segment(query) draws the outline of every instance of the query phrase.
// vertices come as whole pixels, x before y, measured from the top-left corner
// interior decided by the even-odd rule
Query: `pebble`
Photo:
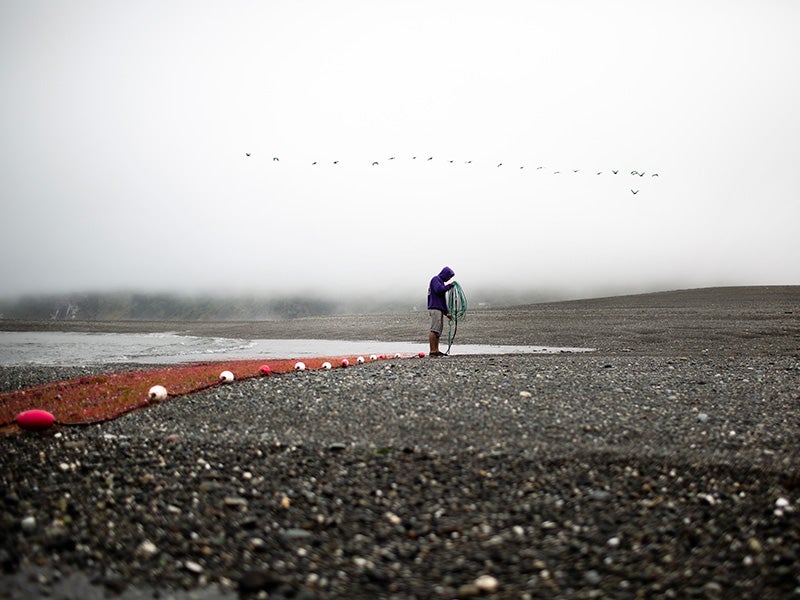
[[[34,532],[37,527],[37,522],[34,516],[27,516],[21,520],[21,525],[22,531],[29,534]]]
[[[204,570],[202,566],[199,563],[189,560],[184,561],[184,565],[185,569],[192,573],[197,574],[201,574]]]
[[[138,547],[136,553],[144,559],[148,559],[155,555],[158,551],[157,546],[152,542],[148,540],[144,540]]]
[[[490,575],[481,575],[475,580],[474,585],[480,592],[485,593],[494,593],[497,589],[499,584],[497,579]]]

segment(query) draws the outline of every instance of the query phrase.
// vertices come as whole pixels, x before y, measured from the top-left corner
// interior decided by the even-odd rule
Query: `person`
[[[454,281],[451,281],[455,275],[454,271],[446,265],[439,273],[430,280],[428,291],[428,308],[431,319],[429,338],[430,349],[429,356],[434,357],[440,357],[446,355],[439,350],[439,341],[443,328],[443,323],[444,317],[452,318],[449,312],[446,295],[447,291],[453,287]]]

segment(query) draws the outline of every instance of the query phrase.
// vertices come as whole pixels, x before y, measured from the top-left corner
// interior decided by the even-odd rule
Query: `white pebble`
[[[402,521],[400,517],[395,514],[391,512],[386,512],[385,515],[386,518],[391,524],[396,525],[400,525]]]
[[[21,522],[22,531],[26,533],[31,533],[35,531],[37,524],[35,517],[31,516],[24,517]]]
[[[482,575],[476,579],[474,583],[478,590],[484,593],[493,593],[497,590],[498,584],[498,580],[494,577],[490,575]]]
[[[226,371],[221,372],[219,376],[219,381],[223,382],[224,383],[229,383],[233,381],[234,381],[234,374],[230,371],[226,370]]]
[[[697,415],[697,420],[703,423],[707,422],[709,417],[708,414],[702,412]]]
[[[616,537],[612,537],[607,541],[607,545],[611,547],[618,547],[620,544],[620,538],[615,536]]]
[[[136,552],[140,556],[144,558],[149,558],[155,555],[158,551],[157,546],[152,542],[148,540],[144,540],[138,547]]]
[[[187,570],[193,573],[198,574],[202,573],[204,569],[201,565],[196,562],[192,561],[184,561],[184,565]]]
[[[784,508],[789,507],[790,503],[787,498],[781,497],[776,500],[775,505],[778,508]]]

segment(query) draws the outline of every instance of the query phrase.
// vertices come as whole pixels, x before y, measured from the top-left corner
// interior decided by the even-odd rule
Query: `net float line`
[[[177,365],[161,368],[91,375],[9,392],[0,393],[0,433],[10,433],[25,429],[47,429],[51,425],[74,426],[96,424],[112,420],[130,412],[164,401],[163,389],[168,400],[227,384],[234,380],[244,380],[299,371],[297,359],[255,359],[251,360],[216,361]],[[303,370],[327,370],[389,358],[383,355],[370,357],[343,355],[335,357],[302,358]],[[420,356],[418,354],[398,353],[392,358],[407,358]],[[52,415],[52,419],[47,419],[46,414]]]

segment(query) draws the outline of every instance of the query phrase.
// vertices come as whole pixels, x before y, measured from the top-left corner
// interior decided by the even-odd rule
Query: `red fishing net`
[[[47,411],[54,416],[57,425],[84,425],[111,420],[133,410],[144,407],[151,403],[149,392],[152,387],[158,385],[167,389],[168,400],[222,384],[220,374],[224,371],[230,371],[239,380],[265,376],[260,368],[266,364],[270,375],[286,373],[295,370],[298,359],[262,359],[199,363],[166,367],[162,369],[124,372],[93,375],[0,394],[0,430],[7,433],[18,430],[17,417],[22,412],[35,409]],[[322,369],[325,362],[329,362],[333,368],[341,368],[344,358],[353,366],[357,365],[357,356],[340,356],[331,358],[306,358],[300,359],[308,370]]]

